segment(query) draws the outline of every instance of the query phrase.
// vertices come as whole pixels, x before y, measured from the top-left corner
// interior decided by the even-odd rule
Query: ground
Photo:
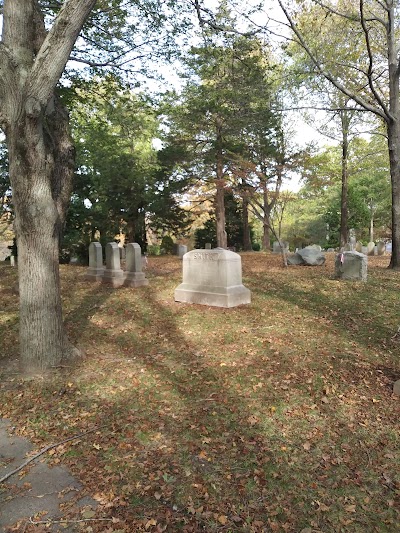
[[[3,360],[0,394],[0,417],[10,419],[17,435],[30,439],[36,450],[90,430],[87,434],[45,453],[49,464],[65,465],[97,504],[96,510],[65,513],[69,530],[91,532],[198,532],[398,532],[400,495],[399,417],[400,398],[392,393],[393,382],[400,378],[400,343],[397,333],[400,323],[400,273],[387,269],[389,257],[369,257],[368,283],[334,280],[332,253],[323,267],[282,267],[281,256],[261,253],[242,254],[244,284],[252,291],[252,305],[229,309],[174,303],[173,291],[181,281],[182,261],[174,257],[150,257],[147,273],[149,287],[116,289],[83,281],[84,267],[61,266],[65,317],[70,339],[87,355],[78,367],[62,368],[41,379],[27,380],[9,365],[17,355],[17,297],[13,289],[16,273],[10,266],[0,266],[0,330]],[[28,532],[49,531],[50,525],[24,523],[14,530]],[[45,522],[42,514],[30,519]]]

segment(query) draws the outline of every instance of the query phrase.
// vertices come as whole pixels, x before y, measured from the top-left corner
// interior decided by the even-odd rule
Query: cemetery
[[[192,1],[0,0],[0,533],[394,533],[400,530],[400,162],[399,47],[400,12],[398,2],[374,0],[356,2],[196,0]]]
[[[326,252],[323,266],[283,266],[280,254],[253,252],[240,254],[242,272],[232,271],[233,282],[251,292],[251,301],[231,308],[178,301],[175,293],[191,270],[178,255],[150,256],[146,270],[138,271],[138,244],[126,246],[126,262],[116,260],[103,265],[126,276],[144,274],[149,283],[137,288],[124,284],[103,283],[97,262],[91,266],[61,265],[62,291],[66,325],[71,339],[86,356],[73,368],[59,368],[38,382],[16,377],[15,368],[5,364],[14,355],[17,338],[17,300],[9,288],[16,282],[16,269],[0,263],[2,359],[0,389],[2,418],[12,421],[16,434],[29,438],[34,451],[76,435],[80,438],[55,448],[46,458],[51,470],[61,465],[70,471],[65,479],[87,498],[85,506],[69,503],[62,517],[100,532],[113,523],[128,532],[133,523],[136,531],[157,531],[155,523],[174,531],[203,524],[207,531],[246,530],[249,517],[254,531],[274,529],[334,531],[338,520],[351,532],[367,522],[371,531],[387,523],[387,531],[394,531],[397,517],[394,501],[399,482],[397,460],[400,401],[398,354],[400,349],[397,273],[387,269],[389,256],[368,256],[368,280],[336,278],[336,263],[340,254]],[[212,283],[209,277],[222,251],[210,248],[187,253],[188,261],[206,263],[199,271],[201,283]],[[28,472],[7,480],[7,487],[30,479]],[[94,258],[99,247],[92,246]]]

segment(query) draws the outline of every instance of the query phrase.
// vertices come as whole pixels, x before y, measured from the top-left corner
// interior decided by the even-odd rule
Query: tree
[[[15,228],[18,244],[18,260],[20,304],[20,352],[23,366],[30,370],[38,370],[59,364],[63,357],[72,354],[64,333],[59,284],[58,257],[60,235],[64,221],[71,190],[74,167],[74,150],[69,133],[67,113],[56,94],[55,89],[81,29],[96,1],[68,0],[64,2],[50,29],[46,30],[43,12],[38,1],[26,0],[19,1],[3,0],[3,30],[0,45],[0,124],[6,136],[9,158],[9,169],[15,213]]]
[[[385,123],[387,135],[392,189],[392,255],[390,267],[400,269],[400,111],[399,88],[400,71],[397,44],[397,36],[399,25],[397,3],[393,0],[369,0],[332,2],[319,0],[311,0],[311,4],[320,6],[324,13],[325,19],[336,18],[354,27],[353,39],[361,38],[363,42],[363,52],[355,62],[337,54],[321,55],[317,40],[309,40],[296,23],[296,15],[290,13],[284,0],[277,0],[285,15],[296,41],[308,55],[318,73],[325,78],[354,103],[366,111],[373,113]],[[322,16],[315,25],[317,30],[324,22]]]
[[[131,61],[155,48],[157,25],[152,24],[154,32],[134,42],[135,31],[151,25],[153,14],[157,15],[159,20],[165,20],[165,14],[160,13],[165,4],[150,1],[141,3],[113,0],[111,4],[100,0],[98,10],[93,10],[97,0],[66,0],[59,2],[32,0],[2,0],[0,5],[3,9],[3,25],[0,46],[0,127],[5,133],[9,159],[9,173],[15,211],[15,228],[19,249],[20,343],[21,362],[25,370],[38,371],[58,365],[63,359],[76,354],[68,342],[63,328],[58,261],[59,243],[70,195],[74,170],[74,149],[69,132],[68,114],[55,89],[83,27],[85,38],[79,41],[73,56],[74,61],[88,62],[92,69],[115,65],[123,67],[123,58],[129,52]],[[138,12],[129,17],[129,8],[134,9],[137,3]],[[172,38],[176,32],[176,24],[167,33]],[[93,41],[101,42],[94,54]],[[142,7],[146,14],[141,18],[139,12]]]

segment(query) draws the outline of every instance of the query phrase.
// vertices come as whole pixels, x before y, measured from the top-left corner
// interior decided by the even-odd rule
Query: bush
[[[174,250],[174,243],[172,238],[168,235],[167,235],[162,238],[161,247],[161,253],[168,254],[173,254]]]
[[[158,245],[148,245],[147,247],[147,251],[148,255],[156,255],[154,256],[160,255],[160,246]]]
[[[260,243],[256,242],[254,242],[253,244],[252,242],[252,247],[253,251],[259,251],[261,250],[261,246]]]

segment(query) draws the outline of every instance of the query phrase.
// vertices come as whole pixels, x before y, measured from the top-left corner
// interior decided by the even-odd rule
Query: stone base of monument
[[[126,272],[125,277],[124,286],[129,287],[134,287],[147,286],[149,283],[148,279],[145,278],[145,274],[142,272]]]
[[[186,303],[191,303],[228,308],[251,303],[251,291],[242,285],[241,257],[236,253],[220,248],[210,250],[194,250],[185,254],[183,258],[183,282],[175,289],[175,301]]]
[[[101,280],[102,282],[103,283],[110,284],[114,287],[120,287],[124,284],[125,278],[125,274],[122,269],[115,270],[109,269],[105,269],[104,274]]]
[[[95,268],[89,267],[86,272],[84,276],[84,279],[88,281],[102,281],[104,273],[104,268]]]
[[[225,288],[223,287],[214,287],[211,291],[209,287],[195,286],[188,284],[181,284],[175,291],[175,301],[186,303],[192,303],[220,307],[224,307],[228,308],[251,303],[251,291],[243,286]]]

